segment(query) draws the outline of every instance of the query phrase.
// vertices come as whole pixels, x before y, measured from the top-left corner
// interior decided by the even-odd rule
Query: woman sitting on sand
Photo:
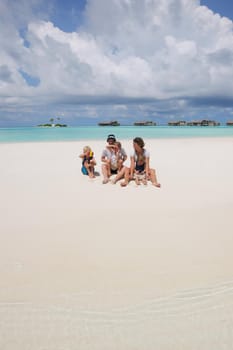
[[[93,152],[89,146],[85,146],[83,149],[83,153],[79,156],[82,160],[82,166],[81,170],[84,175],[88,175],[90,179],[91,178],[95,178],[94,171],[94,167],[96,164],[96,163]]]
[[[137,185],[138,184],[139,185],[141,180],[145,185],[147,184],[147,180],[150,180],[152,184],[153,185],[157,187],[161,187],[160,183],[158,183],[156,175],[155,169],[150,168],[149,164],[150,156],[149,152],[145,149],[144,148],[145,144],[142,138],[138,137],[137,137],[133,139],[133,144],[134,150],[133,152],[130,156],[130,168],[128,168],[125,172],[125,178],[123,182],[122,181],[121,186],[127,186],[130,180],[135,179]]]

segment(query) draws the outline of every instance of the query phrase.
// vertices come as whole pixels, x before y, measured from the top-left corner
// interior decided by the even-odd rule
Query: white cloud
[[[233,23],[228,19],[215,14],[196,0],[88,0],[85,12],[85,20],[83,26],[78,32],[67,33],[54,26],[42,11],[37,16],[35,11],[41,4],[40,0],[35,0],[29,4],[27,0],[15,2],[10,7],[8,1],[3,0],[0,5],[0,66],[0,100],[3,110],[13,110],[15,106],[19,108],[29,108],[53,103],[53,109],[56,103],[71,104],[83,103],[102,104],[110,103],[126,106],[128,101],[151,102],[156,109],[156,100],[159,109],[163,100],[175,108],[186,108],[185,100],[195,99],[228,97],[233,100]],[[20,69],[40,81],[39,87],[29,86],[20,73]],[[97,114],[98,107],[90,107],[90,117]],[[24,38],[19,32],[24,27]],[[23,6],[24,11],[18,11]],[[14,11],[20,15],[14,16]]]

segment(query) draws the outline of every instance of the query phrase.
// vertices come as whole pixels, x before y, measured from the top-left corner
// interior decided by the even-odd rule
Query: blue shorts
[[[88,175],[88,173],[87,169],[83,166],[82,165],[81,171],[83,174],[84,175]]]

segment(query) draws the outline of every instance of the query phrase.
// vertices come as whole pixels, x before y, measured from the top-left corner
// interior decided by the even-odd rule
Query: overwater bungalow
[[[134,126],[156,126],[156,123],[152,121],[137,121],[139,122],[134,122]]]
[[[188,126],[219,126],[220,124],[220,123],[213,120],[200,120],[202,121],[198,120],[200,121],[192,121],[187,123]]]
[[[231,121],[227,121],[226,124],[228,126],[233,126],[233,120],[229,120]]]
[[[101,122],[97,124],[100,126],[120,126],[120,123],[117,121],[105,121],[107,122]]]
[[[167,123],[169,124],[167,125],[172,126],[185,126],[186,125],[186,121],[171,121]]]

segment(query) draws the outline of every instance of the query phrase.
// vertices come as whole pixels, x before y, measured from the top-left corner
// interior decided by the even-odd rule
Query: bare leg
[[[96,162],[92,160],[91,160],[89,164],[89,168],[91,173],[91,178],[95,178],[95,168]]]
[[[154,169],[150,169],[150,179],[152,183],[152,185],[153,185],[159,188],[162,186],[160,185],[162,184],[158,183],[156,173]]]
[[[118,167],[118,172],[120,172],[123,168],[123,162],[121,159],[117,161],[119,162],[117,163]]]
[[[147,183],[147,179],[145,173],[142,178],[142,182],[144,186],[145,185],[146,187]]]
[[[108,172],[108,165],[106,164],[102,164],[101,169],[102,169],[103,179],[102,183],[104,184],[108,183],[109,179]]]
[[[93,178],[95,177],[94,172],[94,166],[93,168],[92,164],[90,164],[86,161],[84,164],[84,165],[87,170],[89,178]]]
[[[125,166],[124,180],[125,181],[121,182],[121,186],[124,187],[128,185],[129,181],[130,169],[126,167]]]
[[[140,179],[139,175],[140,176],[141,175],[136,174],[135,177],[135,181],[136,185],[140,185],[141,184]]]
[[[117,181],[124,177],[126,169],[128,168],[124,167],[117,173],[117,174],[113,181],[111,182],[114,184],[116,184]]]
[[[91,178],[95,178],[94,169],[94,168],[92,165],[89,169],[90,171],[89,177]]]

